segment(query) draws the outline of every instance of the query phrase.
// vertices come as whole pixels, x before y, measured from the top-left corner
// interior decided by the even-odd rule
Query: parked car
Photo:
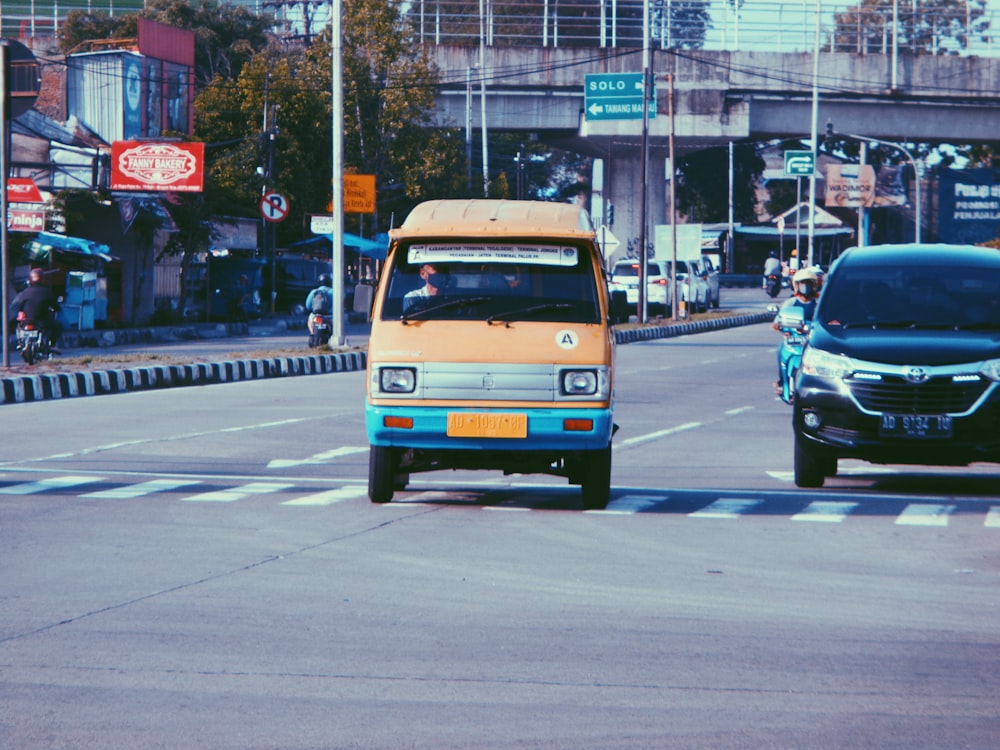
[[[1000,272],[1000,253],[991,248],[924,244],[902,244],[849,249],[840,256],[827,275],[796,380],[793,413],[795,483],[801,487],[818,487],[837,472],[838,459],[851,458],[877,463],[964,466],[976,461],[1000,462]]]
[[[669,280],[669,264],[661,261],[648,261],[646,268],[647,310],[650,314],[672,315],[672,295]],[[634,310],[638,304],[639,282],[639,272],[640,268],[638,260],[623,260],[616,263],[612,272],[609,287],[612,294],[624,290],[629,306]]]
[[[703,254],[701,260],[701,273],[708,286],[707,293],[708,306],[714,309],[718,309],[721,303],[719,271],[716,265],[710,256]]]
[[[691,261],[677,260],[678,280],[680,291],[680,297],[685,303],[688,313],[705,312],[708,308],[708,301],[709,287],[708,282],[701,274],[701,270],[697,261]],[[670,274],[671,262],[664,263],[668,274]]]

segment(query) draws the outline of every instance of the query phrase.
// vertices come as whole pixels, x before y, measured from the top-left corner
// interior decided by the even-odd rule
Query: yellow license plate
[[[522,413],[463,413],[448,413],[447,435],[451,437],[519,438],[527,437],[527,415]]]

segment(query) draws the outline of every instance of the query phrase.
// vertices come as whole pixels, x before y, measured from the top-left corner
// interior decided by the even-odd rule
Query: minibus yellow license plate
[[[448,437],[520,438],[527,437],[527,414],[519,413],[462,413],[448,413],[447,433]]]

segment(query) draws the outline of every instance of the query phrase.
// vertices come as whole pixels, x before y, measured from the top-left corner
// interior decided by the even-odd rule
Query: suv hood
[[[896,365],[921,365],[934,366],[978,362],[1000,357],[1000,331],[957,331],[953,330],[843,329],[839,327],[829,328],[816,324],[810,336],[810,346],[835,354],[842,354],[854,359]]]

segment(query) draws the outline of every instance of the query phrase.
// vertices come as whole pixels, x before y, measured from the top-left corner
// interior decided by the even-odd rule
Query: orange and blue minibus
[[[560,476],[581,487],[584,508],[606,508],[610,494],[614,391],[614,336],[609,321],[607,284],[594,228],[586,211],[572,204],[501,200],[438,200],[418,204],[399,228],[390,231],[390,248],[374,297],[367,363],[366,427],[370,448],[368,493],[374,503],[390,502],[395,491],[405,489],[412,473],[450,469],[481,469]]]

